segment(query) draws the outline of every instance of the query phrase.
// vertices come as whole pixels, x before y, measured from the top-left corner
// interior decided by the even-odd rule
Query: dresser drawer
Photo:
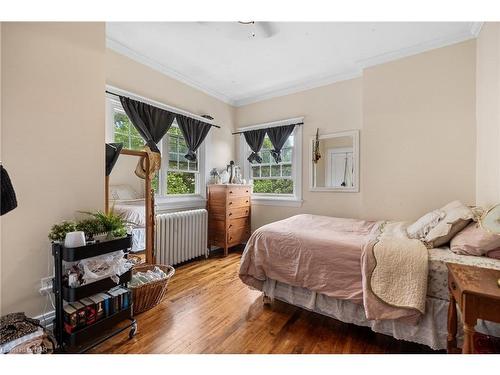
[[[250,196],[230,196],[228,199],[228,208],[241,207],[249,207],[250,205]]]
[[[234,229],[232,228],[228,230],[227,239],[227,241],[229,245],[242,243],[248,240],[250,236],[250,232],[249,228],[238,228]]]
[[[232,185],[228,187],[228,197],[230,198],[233,196],[250,196],[251,192],[251,188],[248,186],[242,186]]]
[[[228,209],[228,215],[229,219],[233,219],[249,217],[250,213],[250,208],[248,207],[243,207],[239,208],[232,208]]]
[[[229,229],[236,229],[240,228],[249,229],[250,227],[250,218],[248,217],[243,217],[245,218],[241,218],[229,219],[228,228]]]

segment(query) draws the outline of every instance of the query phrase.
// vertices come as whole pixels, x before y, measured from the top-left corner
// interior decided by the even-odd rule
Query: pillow
[[[455,254],[467,255],[482,256],[493,250],[500,248],[500,235],[494,234],[487,231],[482,228],[476,223],[471,223],[451,240],[450,248]]]
[[[468,225],[474,216],[473,211],[459,201],[453,201],[440,209],[445,212],[446,216],[435,226],[429,231],[424,240],[429,247],[438,247],[447,243],[460,231]]]
[[[446,213],[441,210],[435,210],[428,213],[421,217],[414,223],[410,225],[406,228],[407,233],[409,238],[423,240],[431,229],[435,227],[438,223],[441,220],[445,217]]]
[[[488,252],[487,252],[486,256],[491,258],[498,259],[500,260],[500,248],[499,248],[492,250]]]
[[[111,185],[110,188],[110,194],[112,199],[115,200],[125,200],[138,199],[139,197],[138,193],[129,185]]]

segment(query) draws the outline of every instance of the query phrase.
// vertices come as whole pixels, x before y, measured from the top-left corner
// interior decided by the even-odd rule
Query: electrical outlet
[[[41,281],[41,286],[39,290],[39,293],[42,295],[46,295],[52,292],[52,280],[53,276],[49,276],[51,277],[42,278]]]

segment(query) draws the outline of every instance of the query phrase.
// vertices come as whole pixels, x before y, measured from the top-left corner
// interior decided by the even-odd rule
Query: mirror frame
[[[313,143],[316,139],[315,135],[311,137],[309,143],[310,152],[309,155],[309,191],[316,192],[341,192],[356,193],[360,191],[359,186],[359,175],[360,177],[359,168],[360,164],[359,151],[360,150],[359,143],[359,130],[353,130],[349,131],[345,131],[332,133],[318,136],[319,140],[350,136],[353,138],[354,167],[354,172],[353,177],[354,183],[354,187],[314,187],[314,175],[313,171],[315,171],[317,164],[313,162],[312,157],[314,150]]]

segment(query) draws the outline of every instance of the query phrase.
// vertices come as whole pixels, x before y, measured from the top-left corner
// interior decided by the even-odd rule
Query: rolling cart
[[[71,303],[98,293],[105,292],[114,287],[120,285],[126,287],[132,276],[132,269],[120,276],[118,284],[114,282],[111,278],[107,278],[75,288],[70,287],[63,281],[63,261],[72,262],[121,250],[128,254],[131,244],[131,235],[126,237],[73,248],[65,247],[61,244],[53,244],[52,249],[54,260],[55,276],[53,280],[53,292],[55,296],[55,310],[54,335],[58,344],[58,352],[82,353],[91,349],[112,337],[128,329],[130,339],[134,336],[137,330],[137,323],[133,316],[133,300],[129,303],[128,307],[120,310],[89,325],[68,333],[64,330],[64,301]]]

